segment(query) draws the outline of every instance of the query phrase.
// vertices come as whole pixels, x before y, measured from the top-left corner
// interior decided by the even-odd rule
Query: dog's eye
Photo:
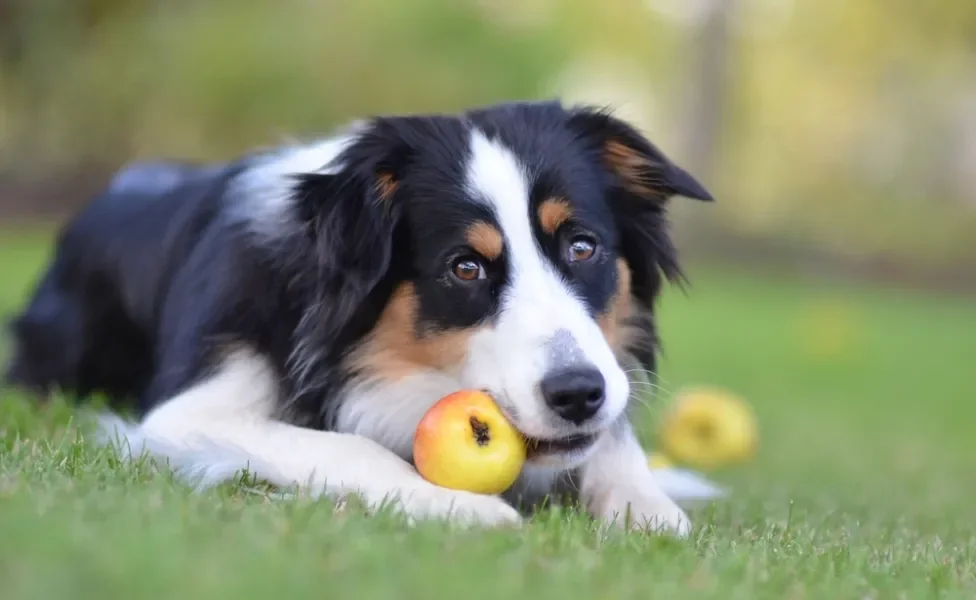
[[[480,261],[472,257],[462,257],[455,260],[452,265],[452,272],[455,278],[464,282],[468,282],[486,278],[486,272]]]
[[[597,248],[597,242],[588,236],[576,236],[570,240],[568,248],[568,258],[569,262],[583,262],[589,260],[595,256]]]

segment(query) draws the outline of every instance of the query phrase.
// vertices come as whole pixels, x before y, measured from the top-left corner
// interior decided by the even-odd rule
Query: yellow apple
[[[416,431],[414,442],[414,463],[419,473],[430,482],[443,487],[485,494],[499,494],[510,488],[518,476],[526,460],[526,443],[522,436],[508,421],[489,394],[476,390],[461,390],[439,400],[423,417]]]
[[[670,468],[674,465],[667,456],[660,452],[651,452],[648,456],[648,466],[652,469],[663,469]]]
[[[660,426],[660,441],[665,452],[678,462],[699,468],[708,469],[746,460],[755,453],[758,443],[756,419],[750,407],[743,399],[725,390],[704,387],[686,390],[677,397],[662,419]]]

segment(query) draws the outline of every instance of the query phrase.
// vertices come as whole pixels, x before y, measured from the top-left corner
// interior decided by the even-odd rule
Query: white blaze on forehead
[[[513,276],[533,267],[539,257],[529,219],[530,184],[527,171],[510,150],[500,143],[488,139],[481,131],[473,130],[471,140],[471,152],[466,181],[468,190],[476,199],[487,203],[493,208],[509,247],[509,259],[513,269]]]
[[[530,211],[530,181],[528,172],[511,150],[498,141],[488,139],[481,131],[473,130],[471,142],[471,153],[466,182],[468,190],[476,199],[488,203],[493,209],[506,243],[511,285],[505,296],[511,301],[516,297],[535,302],[555,302],[582,306],[562,282],[560,276],[542,253],[533,234]],[[546,332],[552,334],[555,330]]]
[[[468,159],[466,189],[476,200],[488,204],[493,210],[506,243],[506,258],[510,270],[507,288],[503,292],[500,315],[492,327],[474,335],[470,342],[466,383],[500,392],[518,415],[520,428],[529,435],[548,437],[565,424],[557,424],[539,396],[538,385],[549,369],[556,367],[549,362],[549,342],[561,331],[565,340],[574,341],[582,351],[578,356],[578,363],[596,366],[607,380],[607,399],[603,413],[606,419],[615,419],[624,408],[628,391],[626,379],[605,339],[580,298],[574,293],[553,264],[543,254],[533,232],[530,200],[531,176],[512,151],[497,140],[489,140],[484,133],[474,129],[471,135],[470,155]]]

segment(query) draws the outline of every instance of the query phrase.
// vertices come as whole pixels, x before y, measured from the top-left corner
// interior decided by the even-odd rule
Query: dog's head
[[[710,194],[629,125],[603,112],[586,108],[567,109],[556,103],[523,103],[494,106],[455,117],[427,116],[380,118],[360,124],[346,137],[333,142],[337,157],[326,168],[300,176],[294,211],[314,245],[316,309],[308,311],[298,334],[297,375],[307,375],[335,362],[347,397],[336,413],[341,428],[376,436],[394,447],[408,445],[414,426],[431,404],[450,389],[477,388],[489,391],[521,432],[538,443],[530,456],[536,463],[564,467],[580,462],[599,435],[622,417],[630,394],[627,372],[629,366],[654,367],[652,304],[664,279],[679,275],[675,255],[666,227],[665,204],[674,195],[707,200]]]

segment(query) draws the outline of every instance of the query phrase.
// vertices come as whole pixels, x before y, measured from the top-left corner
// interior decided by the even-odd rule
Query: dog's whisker
[[[639,381],[635,382],[631,382],[631,386],[640,386],[664,392],[670,393],[670,389],[664,386],[651,382],[642,382]]]
[[[626,375],[631,376],[635,374],[642,377],[645,380],[649,382],[660,382],[666,385],[670,385],[670,382],[666,378],[662,377],[659,373],[640,368],[625,369],[624,371]]]
[[[631,382],[632,389],[635,389],[645,391],[649,390],[655,393],[659,392],[667,396],[673,395],[673,392],[668,388],[649,382]]]
[[[648,399],[639,395],[633,395],[631,398],[644,406],[649,409],[653,409],[652,402]]]

